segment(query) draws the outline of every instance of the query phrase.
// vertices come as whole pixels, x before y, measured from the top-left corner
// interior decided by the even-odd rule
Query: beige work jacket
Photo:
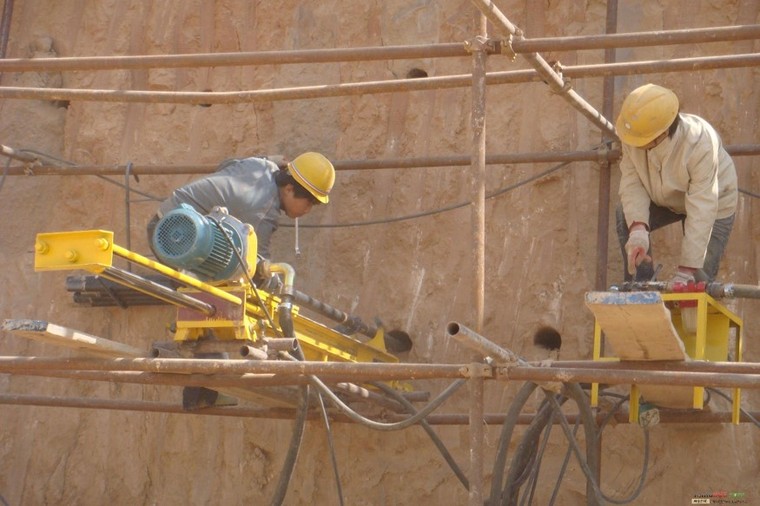
[[[733,161],[722,145],[720,137],[710,124],[698,116],[681,113],[679,126],[673,136],[667,138],[654,148],[649,150],[633,147],[623,144],[620,164],[621,176],[619,194],[629,228],[634,221],[648,223],[650,201],[661,207],[666,207],[677,213],[685,215],[684,236],[681,247],[680,265],[697,268],[702,268],[713,224],[716,219],[729,217],[735,213],[738,197],[737,177]]]

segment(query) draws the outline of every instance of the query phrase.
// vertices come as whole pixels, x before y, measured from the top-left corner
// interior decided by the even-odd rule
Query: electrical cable
[[[756,418],[749,412],[740,407],[740,412],[746,416],[754,425],[760,428],[760,421]],[[730,396],[719,390],[711,387],[707,387],[706,390],[714,393],[722,397],[729,402],[734,403]]]
[[[532,382],[526,382],[520,389],[511,403],[503,424],[495,459],[492,473],[491,492],[489,504],[496,505],[500,503],[504,473],[506,466],[506,462],[509,445],[520,414],[523,408],[538,385]]]
[[[447,387],[443,392],[420,411],[406,419],[399,422],[390,423],[378,422],[367,418],[354,411],[339,398],[320,380],[314,376],[308,376],[314,385],[332,401],[332,403],[351,419],[358,423],[380,431],[392,431],[404,429],[417,423],[437,408],[459,389],[468,380],[462,379],[457,380]]]
[[[332,432],[329,419],[322,394],[317,393],[317,397],[322,415],[323,421],[325,425],[332,465],[336,483],[337,492],[339,500],[340,506],[344,506],[344,500],[341,481],[333,439]]]
[[[563,479],[572,454],[570,447],[568,446],[565,456],[556,481],[550,500],[548,504],[550,506],[554,505]],[[579,425],[579,419],[577,419],[573,431],[573,435],[576,436]]]
[[[5,165],[2,177],[0,180],[0,190],[1,190],[8,174],[11,161],[11,160],[10,156],[9,158],[8,156],[6,165]]]
[[[423,418],[419,423],[431,439],[451,469],[466,489],[469,490],[469,481],[465,474],[458,465],[441,440],[427,421]],[[416,407],[405,397],[392,388],[380,382],[371,382],[369,383],[392,397],[404,406],[411,415],[416,413]]]
[[[272,506],[278,506],[282,505],[293,473],[305,430],[309,406],[309,385],[305,385],[301,387],[302,395],[299,401],[298,409],[296,415],[295,424],[289,447],[271,503]]]

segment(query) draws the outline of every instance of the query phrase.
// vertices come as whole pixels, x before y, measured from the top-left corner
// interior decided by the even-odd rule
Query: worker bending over
[[[617,133],[622,142],[621,176],[619,192],[621,202],[616,211],[617,231],[623,255],[625,280],[650,281],[655,275],[651,254],[650,232],[676,222],[682,223],[683,234],[679,263],[669,285],[697,280],[714,281],[733,226],[738,197],[737,178],[733,161],[722,145],[720,137],[711,125],[701,117],[679,112],[679,100],[673,91],[657,85],[647,84],[632,91],[623,102],[616,124]]]
[[[269,248],[272,235],[278,226],[278,218],[283,211],[289,218],[297,218],[309,213],[314,205],[329,203],[329,194],[336,178],[333,164],[323,155],[315,152],[305,152],[287,164],[287,168],[281,169],[273,162],[265,158],[254,157],[224,161],[214,173],[174,190],[171,196],[161,204],[156,214],[149,222],[147,228],[148,242],[152,249],[152,237],[157,223],[163,215],[185,203],[204,215],[209,214],[215,206],[226,207],[230,215],[245,223],[252,225],[257,236],[258,254],[268,259],[270,254]]]

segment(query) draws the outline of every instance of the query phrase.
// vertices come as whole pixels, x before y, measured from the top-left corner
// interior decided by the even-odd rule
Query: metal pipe
[[[197,67],[216,67],[254,65],[273,65],[411,59],[426,58],[467,57],[468,53],[461,43],[444,43],[440,44],[304,50],[166,55],[96,56],[75,57],[6,59],[0,62],[0,72],[76,71]],[[653,46],[757,39],[760,35],[760,25],[744,25],[694,29],[630,33],[607,35],[593,35],[537,38],[529,39],[519,38],[509,41],[510,48],[516,53]],[[3,22],[9,25],[12,0],[6,0],[3,15]],[[0,31],[7,39],[8,30]]]
[[[645,371],[657,370],[660,371],[717,373],[760,374],[760,363],[738,362],[687,361],[606,361],[577,360],[579,361],[556,361],[551,363],[551,367],[563,369],[608,370]],[[541,365],[536,362],[530,365]]]
[[[113,267],[106,267],[100,274],[102,277],[125,285],[170,303],[195,310],[207,316],[213,316],[216,312],[216,308],[212,305],[182,293],[129,272]]]
[[[162,264],[114,244],[112,246],[114,255],[118,256],[147,268],[151,269],[179,282],[210,294],[228,302],[239,305],[243,305],[243,300],[239,297],[233,295],[220,289],[202,282],[195,278],[181,273]],[[153,295],[148,290],[148,295]],[[113,280],[118,282],[120,280]]]
[[[471,231],[473,246],[473,283],[474,311],[473,320],[475,328],[478,332],[482,331],[485,309],[485,203],[486,197],[485,184],[486,174],[485,170],[486,148],[486,85],[485,80],[487,55],[485,48],[487,19],[481,14],[481,35],[474,40],[469,46],[473,48],[472,63],[472,79],[471,92],[472,96],[471,121],[471,133],[472,137],[471,150]]]
[[[0,60],[4,60],[6,56],[7,48],[10,32],[11,23],[14,4],[14,0],[5,0],[3,6],[2,17],[0,21]],[[3,70],[0,70],[0,74],[2,74]]]
[[[570,88],[569,84],[562,75],[557,72],[537,53],[521,53],[524,57],[544,79],[553,91],[568,101],[570,105],[603,131],[607,132],[611,137],[616,137],[615,127],[612,123],[574,91]],[[471,0],[496,27],[501,29],[511,36],[522,36],[522,31],[518,30],[494,4],[491,0]]]
[[[246,374],[287,374],[341,377],[347,380],[359,379],[363,380],[418,379],[428,379],[461,378],[467,376],[469,368],[465,365],[441,364],[373,363],[292,361],[264,361],[258,362],[246,360],[149,358],[91,359],[73,358],[10,357],[0,357],[0,371],[9,373],[41,369],[137,371],[163,373],[196,374]]]
[[[347,160],[333,162],[336,170],[346,171],[351,170],[368,170],[426,168],[440,168],[466,166],[471,164],[471,157],[466,155],[452,155],[439,157],[396,158],[373,160]],[[603,159],[615,161],[622,155],[619,149],[602,151],[592,150],[581,151],[517,153],[486,155],[486,165],[501,165],[533,163],[550,163],[596,161]],[[42,176],[65,176],[114,175],[123,174],[123,166],[74,166],[70,167],[50,166],[35,167],[32,174]],[[173,166],[158,165],[154,166],[133,166],[133,174],[144,176],[194,174],[212,173],[219,165],[181,165]],[[724,147],[731,156],[760,156],[760,143],[750,145],[729,145]],[[29,175],[29,171],[26,167],[10,166],[6,175],[13,176]]]
[[[240,355],[244,358],[254,360],[265,360],[269,358],[267,352],[259,348],[254,347],[249,345],[245,345],[240,348]]]
[[[104,399],[33,395],[18,393],[0,393],[0,404],[7,405],[87,409],[95,409],[180,414],[197,416],[201,415],[292,420],[294,416],[294,410],[290,408],[259,408],[244,406],[210,407],[195,411],[184,410],[181,405],[174,403],[150,401],[115,399]],[[692,423],[697,424],[732,423],[732,412],[690,411],[663,411],[659,413],[660,423]],[[469,414],[432,413],[424,419],[429,425],[467,425],[469,421]],[[500,425],[504,423],[505,415],[496,413],[487,413],[483,417],[484,424],[493,425]],[[612,415],[616,423],[630,423],[628,412],[621,411]],[[534,420],[534,414],[520,414],[517,420],[517,425],[528,425]],[[352,419],[335,412],[330,419],[336,423],[355,423]],[[386,417],[389,422],[404,420],[409,416],[387,412]],[[760,420],[760,412],[741,413],[741,422],[746,423],[751,421],[747,414]],[[569,423],[574,424],[579,415],[568,412],[566,416]],[[596,420],[600,422],[606,417],[606,413],[599,413]],[[317,413],[313,412],[310,417],[317,418]]]
[[[290,352],[295,351],[298,347],[298,342],[296,338],[264,338],[264,341],[267,345],[267,347],[273,349],[271,350]]]
[[[277,101],[348,96],[370,94],[459,88],[471,86],[471,74],[448,76],[338,84],[271,89],[221,92],[197,92],[118,90],[89,90],[54,88],[0,87],[0,98],[8,99],[63,100],[145,103],[169,103],[203,105],[247,103],[261,103]],[[760,65],[760,54],[751,53],[739,55],[689,58],[634,63],[619,63],[572,66],[560,66],[563,76],[573,78],[591,77],[704,70],[756,66]],[[522,70],[487,73],[486,80],[487,85],[494,85],[538,82],[546,79],[540,72],[533,70]],[[595,117],[595,123],[602,123],[599,113],[584,106],[584,102],[572,90],[558,92],[569,97],[584,115]],[[557,74],[547,65],[542,72],[550,71]],[[557,85],[556,79],[551,85]]]
[[[591,382],[611,384],[635,384],[724,387],[755,388],[760,388],[760,374],[746,374],[727,373],[721,374],[697,372],[651,371],[616,370],[601,370],[569,369],[515,366],[503,369],[503,373],[511,380],[522,380],[531,381],[581,383]]]
[[[367,324],[357,317],[350,315],[304,293],[296,290],[294,292],[294,301],[299,305],[312,310],[323,316],[328,318],[340,324],[346,324],[348,334],[358,332],[366,336],[371,338],[375,336],[378,329],[375,327]]]
[[[592,35],[534,38],[530,39],[518,38],[508,42],[514,53],[600,49],[670,45],[742,40],[750,40],[760,38],[760,25],[726,26],[720,27],[625,33],[615,33],[609,30],[609,23],[606,35]]]
[[[463,344],[479,352],[484,356],[489,356],[499,361],[504,362],[527,364],[525,361],[509,350],[502,348],[489,340],[461,324],[456,322],[449,322],[446,327],[446,332],[448,337],[455,338]]]
[[[167,55],[96,56],[45,58],[26,58],[10,59],[0,62],[0,72],[55,71],[59,72],[72,71],[198,67],[213,67],[265,65],[302,64],[432,58],[465,57],[470,56],[461,43],[440,43],[440,44],[321,49],[248,52],[206,53]]]

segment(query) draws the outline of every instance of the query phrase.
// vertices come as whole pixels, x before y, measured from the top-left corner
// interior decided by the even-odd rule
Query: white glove
[[[648,257],[647,253],[650,245],[649,236],[649,232],[643,227],[641,228],[637,228],[631,231],[627,243],[626,241],[625,250],[628,257],[627,261],[629,274],[635,274],[637,266]]]

